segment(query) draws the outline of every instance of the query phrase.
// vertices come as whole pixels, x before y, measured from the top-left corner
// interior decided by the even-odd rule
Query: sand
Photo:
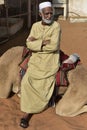
[[[82,114],[75,117],[62,117],[55,114],[55,108],[53,107],[48,108],[48,109],[41,113],[33,115],[33,116],[30,121],[30,126],[25,130],[87,130],[87,113]],[[69,55],[74,53],[78,53],[80,57],[82,64],[87,67],[87,23],[70,23],[69,20],[65,21],[60,20],[59,22],[61,26],[62,31],[61,48],[65,53]],[[20,110],[20,101],[19,96],[18,98],[16,94],[14,95],[7,99],[0,99],[0,130],[22,130],[22,129],[19,125],[20,119],[23,114]],[[25,41],[28,35],[28,31],[27,30],[23,31],[23,30],[17,34],[16,35],[16,36],[11,37],[9,41],[7,43],[1,44],[0,45],[0,55],[2,55],[5,51],[13,46],[21,45],[25,45]]]

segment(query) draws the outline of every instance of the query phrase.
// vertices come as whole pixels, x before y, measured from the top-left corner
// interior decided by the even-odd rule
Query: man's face
[[[51,24],[53,21],[53,11],[52,7],[47,7],[43,9],[42,10],[41,14],[42,20],[42,22],[47,24]]]

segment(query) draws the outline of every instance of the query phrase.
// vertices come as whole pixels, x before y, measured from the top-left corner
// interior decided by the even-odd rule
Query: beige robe
[[[57,71],[59,68],[59,58],[60,40],[60,33],[61,31],[59,23],[55,22],[53,22],[53,24],[49,26],[45,25],[45,26],[41,24],[41,21],[37,22],[38,23],[33,24],[29,37],[32,36],[36,38],[37,40],[31,42],[27,41],[26,43],[27,47],[33,51],[35,52],[33,52],[28,64],[28,68],[26,73],[21,83],[21,109],[23,112],[32,113],[38,113],[42,111],[46,108],[49,101],[52,95],[54,89],[55,83],[55,75]],[[47,45],[43,47],[43,51],[41,51],[42,41],[44,40],[50,40],[50,43]]]

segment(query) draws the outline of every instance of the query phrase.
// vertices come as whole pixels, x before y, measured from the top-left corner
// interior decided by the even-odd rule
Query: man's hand
[[[37,40],[37,39],[31,36],[32,37],[28,37],[27,40],[28,41],[33,41]]]
[[[44,46],[50,43],[50,40],[43,40],[42,45],[43,46]]]

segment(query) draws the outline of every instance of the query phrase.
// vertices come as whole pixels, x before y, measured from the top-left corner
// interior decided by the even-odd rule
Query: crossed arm
[[[42,47],[50,43],[50,40],[43,40],[42,43]],[[37,39],[32,36],[30,37],[29,38],[28,36],[27,41],[31,42],[29,41],[36,41]]]

